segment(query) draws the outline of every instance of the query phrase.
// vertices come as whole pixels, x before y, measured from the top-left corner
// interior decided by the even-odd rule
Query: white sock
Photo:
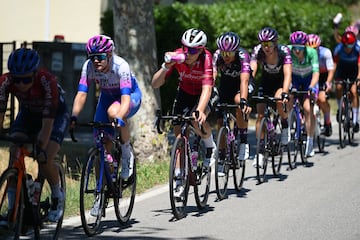
[[[207,148],[213,148],[215,145],[212,134],[207,138],[204,138],[202,139],[204,143],[204,146]]]
[[[358,121],[358,117],[359,109],[355,107],[352,108],[353,114],[353,122],[355,125]]]

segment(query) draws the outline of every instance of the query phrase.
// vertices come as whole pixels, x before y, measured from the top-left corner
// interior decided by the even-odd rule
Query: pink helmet
[[[262,29],[261,29],[258,34],[258,39],[260,42],[271,41],[276,41],[278,38],[278,32],[274,29],[270,27],[266,27]]]
[[[306,33],[302,31],[296,31],[292,33],[291,33],[290,37],[289,40],[290,38],[290,43],[292,44],[305,45],[307,43],[308,39],[308,37]]]
[[[359,31],[358,27],[355,26],[355,25],[351,25],[347,27],[346,26],[345,32],[350,32],[348,31],[355,33],[353,34],[358,35]]]
[[[110,37],[103,35],[95,35],[89,39],[86,45],[86,49],[88,54],[99,53],[105,53],[112,52],[114,48],[114,44],[112,39]]]
[[[309,34],[308,36],[308,40],[306,44],[306,45],[310,47],[315,48],[319,47],[321,44],[321,40],[319,36],[315,34]]]
[[[218,47],[221,51],[230,52],[238,50],[240,43],[240,38],[236,33],[232,32],[226,32],[218,37],[216,42]]]

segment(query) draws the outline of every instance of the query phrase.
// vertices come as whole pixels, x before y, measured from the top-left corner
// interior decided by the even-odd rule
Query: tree
[[[138,80],[139,86],[142,91],[142,105],[138,113],[130,119],[132,137],[134,149],[138,160],[143,161],[148,160],[152,161],[164,156],[167,149],[167,141],[165,141],[164,136],[159,136],[153,126],[155,117],[155,110],[160,108],[160,94],[159,90],[154,90],[151,86],[151,81],[153,73],[157,70],[157,54],[155,34],[155,27],[153,13],[153,1],[143,0],[121,0],[113,1],[114,39],[117,53],[129,62],[131,68]]]

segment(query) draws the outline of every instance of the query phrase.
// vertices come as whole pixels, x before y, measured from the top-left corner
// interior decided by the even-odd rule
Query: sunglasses
[[[305,46],[293,46],[292,50],[293,49],[294,50],[303,51],[305,48]]]
[[[186,47],[187,46],[183,46],[183,51],[185,54],[189,54],[193,55],[198,53],[200,50],[201,49]]]
[[[264,47],[273,47],[274,46],[274,42],[270,41],[264,41],[266,42],[261,42],[261,46]]]
[[[20,84],[22,82],[23,84],[27,84],[31,83],[33,79],[33,74],[32,76],[24,77],[14,77],[12,78],[14,83],[16,84]]]
[[[235,51],[228,52],[222,51],[220,53],[222,57],[234,57],[235,55]]]
[[[355,47],[354,46],[354,44],[345,44],[345,47],[350,49],[351,48]]]
[[[100,54],[93,54],[89,55],[89,59],[92,61],[98,60],[96,61],[102,61],[106,59],[107,58],[107,54],[106,53],[102,53]]]

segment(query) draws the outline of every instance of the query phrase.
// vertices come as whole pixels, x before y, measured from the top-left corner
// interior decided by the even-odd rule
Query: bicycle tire
[[[317,141],[318,149],[320,153],[324,153],[325,149],[325,136],[322,134],[321,134],[316,137]]]
[[[125,180],[120,177],[121,172],[119,170],[119,174],[117,180],[116,189],[113,200],[114,200],[115,212],[117,218],[120,223],[123,224],[127,223],[129,220],[134,206],[136,193],[137,176],[136,165],[136,159],[134,159],[133,168],[133,173],[129,178]]]
[[[36,225],[34,229],[35,235],[42,239],[51,239],[55,240],[59,237],[62,225],[64,213],[60,219],[56,222],[52,222],[48,221],[48,215],[51,209],[51,188],[47,181],[46,182],[44,178],[42,185],[40,196],[40,201],[38,207],[40,224]],[[60,187],[63,191],[65,199],[64,200],[64,204],[63,208],[65,211],[66,191],[66,187],[65,174],[64,169],[61,163],[57,161],[53,161],[54,168],[58,169],[59,173],[59,177]]]
[[[215,180],[216,190],[217,196],[219,200],[226,198],[228,181],[230,165],[231,160],[227,159],[221,160],[220,157],[219,151],[220,149],[224,151],[225,153],[228,152],[228,148],[229,146],[227,145],[228,139],[228,129],[225,127],[221,127],[218,133],[217,140],[217,150],[215,166]],[[230,157],[225,154],[225,158]],[[221,146],[221,143],[223,143],[224,147]]]
[[[346,144],[345,143],[347,135],[346,126],[346,114],[345,116],[347,106],[344,97],[341,97],[339,111],[338,123],[339,129],[339,143],[341,148],[344,148]]]
[[[206,149],[203,143],[203,142],[200,141],[198,147],[198,162],[197,160],[198,165],[197,168],[194,173],[193,173],[196,178],[194,186],[194,195],[196,204],[198,208],[198,209],[202,209],[206,207],[208,199],[210,189],[211,175],[211,167],[201,167],[203,164],[205,160],[206,153]]]
[[[298,144],[299,140],[296,133],[297,125],[296,115],[296,111],[293,109],[292,109],[289,114],[288,119],[288,125],[290,133],[290,140],[288,144],[288,160],[289,168],[292,170],[296,168],[296,164],[298,155]]]
[[[353,114],[351,104],[348,100],[347,109],[347,113],[346,117],[348,138],[349,145],[351,145],[353,142],[354,137],[353,122]]]
[[[231,142],[231,157],[232,161],[233,177],[234,184],[236,191],[240,191],[242,189],[244,180],[246,164],[246,160],[239,160],[237,157],[235,147],[235,141],[237,140],[235,140]]]
[[[22,183],[20,187],[20,194],[19,201],[17,209],[15,208],[16,214],[12,211],[9,212],[8,191],[7,192],[8,187],[9,179],[14,179],[17,183],[18,175],[18,170],[13,168],[9,168],[3,172],[0,178],[0,194],[2,194],[0,200],[0,214],[4,219],[10,215],[15,214],[14,218],[8,218],[8,222],[6,227],[0,227],[0,235],[5,238],[8,237],[14,239],[19,239],[22,233],[24,227],[23,222],[24,218],[25,200],[25,193],[24,184]]]
[[[299,145],[298,145],[300,153],[301,159],[302,164],[307,164],[308,162],[306,152],[307,136],[305,123],[303,121],[301,124],[301,132]]]
[[[266,181],[266,174],[268,159],[269,155],[268,142],[268,135],[267,122],[268,120],[265,116],[261,121],[257,138],[257,142],[256,163],[256,169],[258,184],[260,184]],[[260,140],[261,142],[261,135],[263,131],[264,141],[264,149],[260,149],[261,147]],[[263,156],[263,162],[262,167],[259,163],[259,155],[262,154]]]
[[[272,146],[273,148],[272,150],[271,148],[272,163],[273,176],[279,176],[282,164],[283,154],[284,147],[281,142],[281,128],[279,118],[277,118],[277,122],[275,125],[275,141]]]
[[[176,138],[176,139],[172,148],[171,155],[170,163],[169,180],[169,195],[171,206],[172,212],[176,219],[180,219],[186,216],[186,209],[188,196],[189,186],[189,178],[186,160],[186,154],[185,148],[186,150],[185,142],[184,138]],[[176,189],[176,181],[179,181],[184,190],[182,196],[177,199],[174,194]],[[176,177],[175,169],[176,167],[177,159],[180,159],[180,180],[178,175]]]
[[[82,225],[84,231],[88,236],[92,236],[96,234],[99,229],[101,225],[101,220],[104,212],[95,216],[90,215],[90,210],[97,199],[100,199],[100,208],[102,212],[105,199],[105,195],[102,188],[99,194],[96,193],[97,177],[96,175],[99,170],[100,162],[100,151],[96,148],[91,148],[88,153],[88,157],[84,163],[82,169],[80,184],[80,213]]]

